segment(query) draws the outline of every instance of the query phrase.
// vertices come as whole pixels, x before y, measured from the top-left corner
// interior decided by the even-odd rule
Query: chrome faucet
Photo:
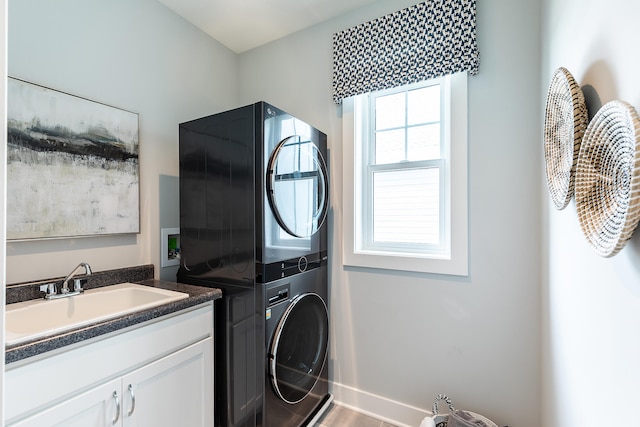
[[[91,267],[88,263],[82,262],[70,273],[66,277],[63,282],[61,292],[63,294],[68,294],[72,292],[81,293],[83,291],[82,287],[82,283],[80,279],[74,279],[74,290],[72,291],[69,288],[69,280],[77,273],[78,269],[83,268],[85,269],[85,275],[91,275],[92,273]]]
[[[92,274],[92,270],[88,263],[83,262],[78,265],[71,273],[67,275],[63,281],[62,287],[58,293],[55,283],[50,283],[39,287],[41,291],[45,292],[44,299],[55,299],[77,295],[81,294],[85,290],[81,287],[86,283],[87,279],[74,279],[73,291],[69,287],[69,282],[76,274],[80,268],[84,268],[85,272],[87,276]]]

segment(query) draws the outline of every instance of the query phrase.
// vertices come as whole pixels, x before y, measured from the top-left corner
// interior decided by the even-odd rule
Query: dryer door
[[[278,223],[286,232],[295,237],[304,238],[310,237],[319,229],[326,217],[328,206],[328,176],[325,161],[320,151],[314,142],[298,135],[292,135],[280,141],[273,151],[268,162],[266,182],[268,200],[274,215]]]
[[[314,293],[305,293],[294,298],[280,319],[274,333],[271,343],[269,358],[269,372],[272,384],[276,393],[281,399],[290,404],[298,403],[310,393],[320,376],[325,362],[328,343],[328,313],[326,305],[320,296]]]

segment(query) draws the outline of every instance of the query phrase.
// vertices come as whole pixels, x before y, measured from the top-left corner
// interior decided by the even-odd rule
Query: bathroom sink
[[[172,302],[188,297],[188,294],[131,283],[123,283],[89,290],[79,295],[52,300],[34,300],[6,305],[5,330],[5,345],[11,345],[56,334],[64,331]]]

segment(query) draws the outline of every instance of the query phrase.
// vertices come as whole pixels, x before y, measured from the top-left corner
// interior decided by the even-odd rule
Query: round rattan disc
[[[640,219],[640,119],[634,107],[622,101],[611,101],[603,106],[596,114],[588,125],[581,146],[576,171],[575,187],[576,207],[580,224],[585,237],[600,256],[609,257],[619,252],[630,238]]]
[[[581,142],[588,123],[588,114],[583,93],[573,77],[567,69],[560,67],[555,71],[548,91],[545,111],[544,134],[544,147],[547,182],[552,201],[557,209],[565,209],[573,195],[576,163]]]

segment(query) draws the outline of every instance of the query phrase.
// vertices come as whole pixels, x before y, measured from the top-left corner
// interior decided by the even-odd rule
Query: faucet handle
[[[87,284],[88,279],[74,279],[74,292],[82,292],[84,291],[83,286]]]
[[[49,284],[40,285],[40,291],[45,293],[45,298],[50,295],[55,295],[57,292],[56,284],[54,283],[47,283]]]

